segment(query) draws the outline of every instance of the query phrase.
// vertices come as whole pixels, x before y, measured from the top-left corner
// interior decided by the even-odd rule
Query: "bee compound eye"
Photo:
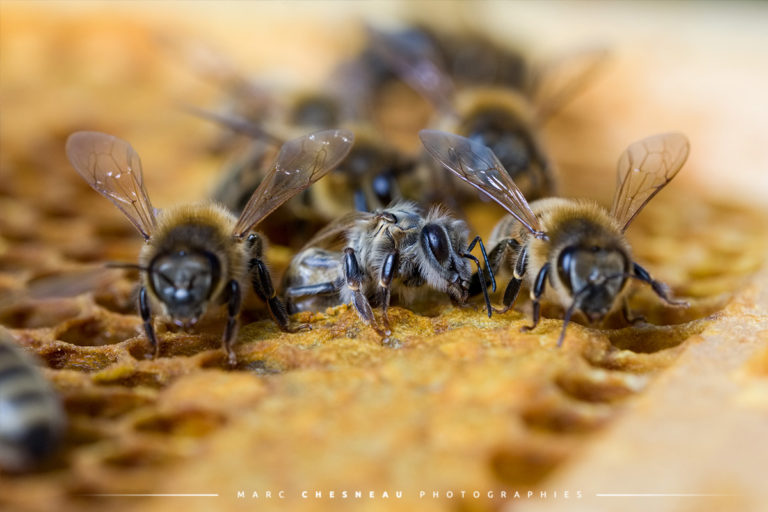
[[[432,224],[427,224],[422,231],[422,242],[427,248],[441,264],[446,262],[449,258],[450,254],[450,243],[444,230],[439,226]]]
[[[561,282],[570,290],[573,291],[573,286],[571,277],[574,266],[576,247],[566,247],[560,254],[558,258],[557,272]]]

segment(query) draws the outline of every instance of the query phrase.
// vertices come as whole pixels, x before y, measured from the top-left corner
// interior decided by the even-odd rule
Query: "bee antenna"
[[[563,325],[561,333],[558,339],[557,346],[559,349],[562,346],[566,332],[566,328],[569,322],[571,317],[580,301],[579,302],[580,296],[584,295],[589,289],[592,285],[587,284],[578,291],[574,296],[573,301],[565,313],[563,321]],[[615,276],[611,276],[610,278],[617,277],[620,275]]]
[[[107,262],[105,265],[106,268],[127,269],[133,269],[146,272],[150,272],[148,267],[144,267],[138,264],[133,263],[121,262]]]

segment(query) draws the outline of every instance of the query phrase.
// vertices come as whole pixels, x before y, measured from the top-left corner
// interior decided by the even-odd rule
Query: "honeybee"
[[[491,149],[523,193],[532,200],[553,195],[556,190],[555,168],[541,136],[541,125],[571,99],[605,59],[605,51],[584,52],[554,66],[543,67],[541,73],[531,68],[519,53],[506,50],[489,40],[477,35],[447,35],[421,28],[420,44],[405,44],[415,38],[406,31],[392,34],[371,29],[371,50],[407,83],[431,102],[439,113],[435,125],[443,130],[459,133]],[[452,187],[450,181],[440,185],[443,189]]]
[[[513,276],[504,293],[502,313],[511,308],[524,281],[530,291],[533,307],[533,324],[523,329],[531,330],[539,323],[541,297],[560,304],[565,310],[563,328],[557,344],[562,345],[567,324],[575,311],[581,311],[591,323],[603,319],[623,298],[623,311],[629,321],[629,312],[625,296],[627,280],[635,279],[648,284],[661,299],[674,306],[687,306],[685,302],[671,299],[667,285],[653,279],[646,270],[633,260],[630,247],[624,235],[631,222],[656,193],[672,180],[686,161],[689,151],[689,141],[683,134],[673,133],[655,135],[631,144],[621,155],[618,165],[618,182],[610,213],[593,201],[582,199],[547,198],[529,203],[489,148],[464,137],[434,130],[422,130],[420,137],[425,149],[443,166],[502,206],[511,215],[501,220],[494,230],[490,257],[491,267],[495,272],[502,268],[512,269]]]
[[[14,472],[30,469],[54,452],[59,444],[66,425],[65,415],[60,399],[38,368],[35,360],[16,344],[10,332],[0,326],[0,468]]]
[[[463,304],[467,302],[472,274],[470,261],[475,262],[481,279],[485,280],[485,274],[479,260],[470,253],[478,244],[484,258],[486,271],[490,272],[484,244],[478,235],[468,244],[468,228],[462,220],[455,219],[439,208],[434,208],[425,215],[413,202],[397,202],[382,210],[372,213],[354,212],[323,228],[293,259],[284,277],[286,303],[290,312],[323,309],[337,304],[352,303],[363,321],[374,329],[385,342],[392,333],[387,312],[393,288],[400,292],[406,302],[412,301],[414,292],[425,287],[447,294],[454,303]],[[377,322],[370,305],[381,306],[382,323]],[[491,307],[488,292],[484,289],[486,307],[490,317]],[[495,291],[495,282],[492,272],[488,277]]]
[[[137,265],[127,265],[141,271],[141,285],[138,297],[139,309],[146,335],[156,358],[160,353],[153,323],[153,311],[158,311],[183,329],[194,325],[210,304],[226,303],[228,317],[222,343],[231,365],[237,362],[231,346],[236,334],[244,278],[250,279],[255,293],[265,302],[274,321],[283,330],[292,331],[284,305],[277,296],[263,258],[265,243],[261,235],[250,231],[263,219],[283,203],[325,175],[347,155],[353,144],[353,134],[343,130],[328,130],[307,135],[285,143],[267,175],[252,195],[239,218],[220,205],[210,201],[177,206],[161,211],[154,210],[145,189],[139,156],[127,142],[113,136],[97,132],[75,132],[66,142],[66,153],[73,166],[89,185],[112,202],[125,214],[145,239]]]
[[[355,142],[349,153],[327,178],[311,189],[287,203],[274,239],[290,244],[291,240],[283,228],[286,222],[298,221],[311,231],[352,210],[372,211],[386,207],[390,203],[403,197],[401,182],[408,187],[407,175],[414,165],[414,161],[385,143],[373,127],[366,123],[346,123],[343,125],[355,135]],[[223,125],[232,130],[256,138],[257,142],[247,158],[230,169],[215,191],[213,198],[236,212],[241,210],[250,194],[263,177],[263,162],[270,149],[261,142],[273,145],[281,142],[282,138],[273,134],[261,125],[242,118],[194,109],[195,114]],[[306,122],[308,117],[316,119],[324,117],[321,113],[312,114],[305,112],[295,114]],[[307,109],[323,110],[324,106],[318,105]]]

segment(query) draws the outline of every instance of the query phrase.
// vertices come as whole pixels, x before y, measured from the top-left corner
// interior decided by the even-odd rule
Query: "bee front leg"
[[[159,345],[154,328],[146,289],[143,285],[139,292],[139,309],[143,324],[144,329],[152,351],[148,356],[155,359],[159,357]]]
[[[251,258],[249,265],[249,271],[254,292],[260,299],[266,303],[271,317],[282,331],[287,332],[296,332],[299,330],[310,328],[308,324],[302,324],[295,327],[290,326],[290,322],[286,308],[282,301],[277,297],[269,272],[262,258],[264,250],[262,237],[252,232],[248,237],[246,242],[250,250]]]
[[[655,293],[664,301],[673,306],[687,307],[689,305],[687,301],[677,300],[671,299],[669,296],[669,289],[664,283],[655,280],[650,276],[649,272],[636,263],[633,263],[633,267],[634,275],[640,280],[649,284]]]
[[[375,318],[369,302],[361,290],[362,286],[363,276],[356,258],[354,249],[347,247],[344,251],[344,261],[343,268],[347,287],[352,291],[353,297],[353,304],[359,315],[364,322],[370,326],[383,338],[387,338],[390,335],[376,325]]]
[[[533,324],[530,326],[525,326],[520,329],[523,331],[529,331],[533,329],[538,325],[540,318],[540,298],[544,291],[550,267],[550,263],[546,263],[541,269],[537,275],[533,288],[531,291],[531,297],[533,301]]]
[[[514,267],[513,276],[506,288],[503,299],[503,303],[504,307],[501,309],[494,308],[494,312],[502,314],[512,308],[517,298],[527,267],[528,252],[527,247],[523,247],[519,254]],[[542,285],[542,292],[543,290],[543,283]]]
[[[270,314],[272,318],[281,330],[285,332],[296,332],[299,330],[309,328],[305,323],[295,327],[290,326],[290,322],[286,308],[282,301],[278,298],[274,289],[270,275],[263,261],[257,258],[252,258],[249,264],[252,284],[255,294],[266,303]]]
[[[391,330],[388,315],[388,311],[391,295],[391,283],[397,271],[399,255],[398,251],[393,251],[386,256],[382,265],[379,283],[383,321],[387,335],[391,334]]]
[[[230,366],[235,366],[237,361],[235,354],[231,347],[232,341],[236,337],[238,316],[241,308],[241,292],[240,287],[237,281],[231,280],[227,285],[227,307],[228,317],[226,326],[222,341],[223,347],[228,358],[228,362]]]

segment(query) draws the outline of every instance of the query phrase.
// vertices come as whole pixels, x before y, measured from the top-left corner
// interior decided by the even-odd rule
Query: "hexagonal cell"
[[[203,437],[223,426],[227,422],[225,417],[212,411],[198,410],[188,410],[169,413],[157,413],[141,419],[134,423],[134,428],[140,432],[153,433],[178,437]]]
[[[512,445],[497,449],[490,457],[489,462],[492,471],[499,480],[509,485],[532,485],[542,481],[568,454],[568,450],[554,442],[547,444],[543,441]]]
[[[573,371],[565,372],[556,377],[555,382],[558,387],[569,396],[585,402],[611,402],[620,400],[639,392],[644,388],[648,381],[648,376],[595,368],[584,371]]]
[[[51,369],[67,369],[80,371],[90,373],[112,365],[120,358],[120,350],[115,351],[103,350],[96,350],[91,347],[82,347],[58,341],[54,341],[46,344],[38,348],[38,355]]]
[[[121,448],[116,448],[102,458],[101,463],[105,465],[123,469],[139,469],[149,467],[154,468],[172,463],[179,458],[170,453],[146,445]]]
[[[527,427],[535,431],[546,431],[561,434],[585,434],[600,428],[606,424],[613,417],[614,411],[608,406],[580,407],[563,400],[552,400],[550,401],[534,401],[528,404],[521,412],[521,418]]]
[[[111,319],[104,316],[89,316],[70,319],[59,326],[54,332],[56,339],[79,346],[99,346],[119,343],[135,336],[139,333],[140,322],[136,319],[131,318],[121,322],[115,322],[117,315],[112,315]]]
[[[119,417],[133,410],[152,403],[156,394],[145,389],[135,390],[117,386],[108,387],[100,386],[81,389],[76,393],[68,393],[65,399],[65,406],[69,414],[111,419]]]
[[[16,329],[29,329],[56,326],[80,314],[82,310],[82,305],[79,301],[72,299],[55,299],[44,301],[22,301],[0,310],[0,324]]]
[[[693,336],[701,333],[709,323],[705,320],[697,320],[684,324],[669,326],[659,326],[647,324],[640,324],[628,328],[612,331],[606,333],[612,344],[619,349],[648,354],[661,351],[678,346]]]

